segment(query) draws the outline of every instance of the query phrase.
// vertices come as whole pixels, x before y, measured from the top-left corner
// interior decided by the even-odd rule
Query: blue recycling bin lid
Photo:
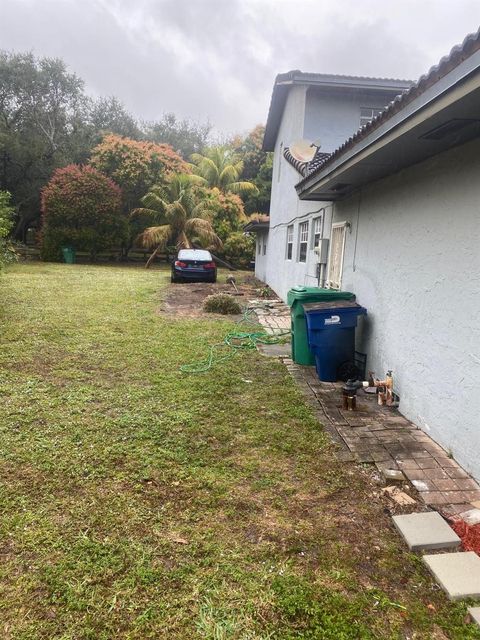
[[[333,328],[347,328],[356,326],[358,316],[367,314],[367,309],[353,301],[345,300],[338,300],[325,302],[304,304],[303,307],[307,323],[308,333]],[[309,334],[309,341],[311,339]]]

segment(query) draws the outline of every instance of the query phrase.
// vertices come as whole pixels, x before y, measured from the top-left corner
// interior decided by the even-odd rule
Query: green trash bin
[[[76,257],[76,253],[74,249],[70,246],[64,246],[66,247],[62,247],[62,251],[65,263],[70,264],[74,264],[75,262]]]
[[[303,304],[318,302],[325,302],[335,300],[355,300],[355,295],[351,293],[329,289],[324,289],[316,287],[296,286],[289,290],[287,297],[287,302],[291,309],[291,344],[292,358],[295,363],[303,365],[315,365],[315,358],[314,354],[310,352],[308,344],[307,327]]]

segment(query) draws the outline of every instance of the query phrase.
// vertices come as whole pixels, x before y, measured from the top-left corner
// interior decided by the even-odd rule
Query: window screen
[[[308,228],[309,224],[308,221],[300,223],[299,228],[299,256],[298,258],[299,262],[306,262],[308,243]]]

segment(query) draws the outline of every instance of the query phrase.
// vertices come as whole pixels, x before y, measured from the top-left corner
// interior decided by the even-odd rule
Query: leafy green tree
[[[273,154],[268,153],[257,174],[253,180],[253,182],[257,188],[258,192],[248,194],[244,199],[244,206],[246,214],[249,215],[256,212],[268,214],[270,209],[271,189],[272,183],[273,161]]]
[[[186,119],[180,120],[172,113],[165,113],[161,120],[157,121],[144,123],[143,128],[143,133],[145,138],[154,142],[168,144],[186,160],[194,153],[201,153],[207,145],[211,127],[209,123],[202,124]]]
[[[206,150],[204,154],[193,154],[191,157],[193,163],[191,166],[192,172],[201,178],[204,185],[211,188],[215,187],[224,192],[230,192],[242,195],[250,193],[256,193],[257,189],[255,185],[250,182],[240,180],[244,166],[243,162],[234,154],[233,150],[226,147],[214,147]]]
[[[252,236],[239,232],[235,232],[230,234],[223,247],[226,260],[238,267],[242,268],[246,268],[249,266],[255,255],[255,240]]]
[[[146,228],[139,236],[139,242],[147,249],[154,249],[146,264],[147,269],[151,264],[156,256],[168,246],[175,244],[177,249],[188,248],[195,246],[214,249],[222,246],[221,240],[215,232],[210,220],[212,213],[208,202],[198,196],[190,175],[182,174],[176,174],[171,176],[167,184],[153,187],[142,199],[143,207],[135,209],[132,213],[132,218],[141,218],[144,222],[149,221],[155,224]]]
[[[262,151],[262,147],[265,130],[265,125],[257,125],[245,138],[233,143],[235,152],[242,160],[244,164],[243,174],[242,175],[244,179],[250,180],[254,181],[258,174],[267,157],[267,152]]]
[[[233,193],[224,193],[215,187],[211,189],[202,188],[203,197],[208,204],[209,209],[212,211],[212,225],[215,231],[224,243],[230,235],[235,232],[241,231],[247,221],[247,217],[245,216],[243,203],[240,197]]]
[[[69,162],[72,144],[85,106],[82,81],[74,74],[68,73],[64,63],[58,59],[45,58],[37,59],[30,53],[12,53],[0,50],[0,189],[9,191],[12,195],[17,216],[14,234],[18,239],[24,239],[28,228],[38,220],[40,207],[40,191],[50,177],[54,169]]]
[[[101,143],[107,134],[112,134],[138,140],[142,138],[142,134],[135,119],[125,108],[123,104],[115,97],[93,99],[84,96],[81,108],[77,113],[76,117],[71,123],[71,134],[69,140],[68,158],[70,162],[77,164],[84,164],[88,162],[92,149]]]
[[[244,163],[243,178],[251,181],[256,186],[258,191],[249,193],[244,197],[245,212],[249,214],[256,212],[268,213],[270,205],[273,155],[262,150],[263,139],[265,130],[264,125],[258,125],[244,138],[238,138],[231,143],[237,155],[241,158]]]
[[[93,260],[101,250],[118,248],[127,236],[127,218],[122,212],[121,201],[121,190],[113,181],[90,166],[71,165],[56,170],[47,186],[42,190],[42,258],[48,260],[60,260],[62,245],[71,245],[74,249],[88,251]]]
[[[13,227],[13,221],[14,209],[11,205],[11,197],[9,193],[5,191],[0,191],[0,270],[8,263],[15,259],[15,253],[8,239],[8,237]]]
[[[141,139],[143,135],[134,117],[127,111],[122,103],[115,96],[104,98],[100,98],[90,102],[88,112],[88,124],[96,138],[95,143],[99,143],[101,138],[104,135],[109,133],[137,140]]]

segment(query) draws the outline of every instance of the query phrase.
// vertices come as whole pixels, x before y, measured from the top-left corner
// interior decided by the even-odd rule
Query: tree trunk
[[[149,268],[157,255],[160,248],[160,245],[159,245],[150,256],[146,263],[145,268]]]
[[[227,268],[232,271],[236,271],[238,269],[226,261],[220,258],[210,251],[211,254],[215,261],[219,262],[219,263]],[[203,249],[203,247],[198,246],[194,244],[193,247],[195,249]]]
[[[238,269],[226,261],[221,259],[217,256],[211,252],[210,252],[215,261],[219,263],[227,268],[232,271],[236,271]]]

